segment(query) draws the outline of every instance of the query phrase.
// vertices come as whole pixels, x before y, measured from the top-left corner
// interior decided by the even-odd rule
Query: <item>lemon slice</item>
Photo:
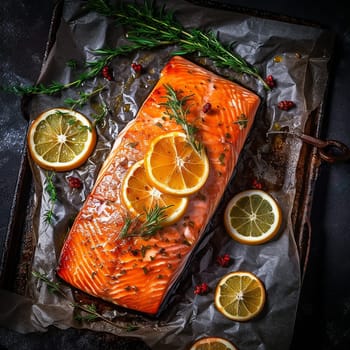
[[[55,108],[44,112],[37,117],[30,126],[28,131],[27,140],[29,152],[34,162],[44,169],[55,171],[67,171],[78,167],[86,161],[96,145],[96,133],[89,120],[83,115],[75,111],[63,108]]]
[[[264,285],[257,276],[249,272],[243,271],[235,271],[237,272],[232,272],[224,276],[219,282],[216,288],[214,302],[217,309],[228,318],[235,321],[247,321],[257,316],[262,310],[265,304],[266,296]]]
[[[245,244],[254,245],[263,243],[268,241],[275,237],[280,228],[282,220],[282,215],[280,207],[274,199],[267,193],[261,190],[254,189],[245,191],[239,193],[232,198],[225,209],[224,217],[224,221],[227,232],[237,241]]]
[[[198,340],[193,344],[189,350],[238,350],[236,346],[235,346],[229,341],[223,338],[217,337],[205,337]]]
[[[176,131],[160,135],[152,140],[148,151],[145,156],[145,165],[146,173],[151,183],[162,192],[182,196],[187,196],[196,192],[205,184],[209,174],[209,161],[204,151],[198,152],[190,143],[185,133]]]
[[[140,216],[140,220],[145,219],[145,213],[149,211],[156,206],[160,207],[164,207],[168,208],[164,212],[166,217],[162,224],[169,225],[179,220],[186,210],[188,203],[188,198],[176,196],[169,194],[163,193],[156,188],[151,184],[149,182],[145,172],[144,161],[140,160],[133,165],[128,171],[123,181],[121,191],[122,199],[125,205],[134,216]]]

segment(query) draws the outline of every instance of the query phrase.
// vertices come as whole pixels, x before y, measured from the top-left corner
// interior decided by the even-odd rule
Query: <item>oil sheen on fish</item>
[[[163,68],[159,80],[139,110],[136,118],[127,125],[117,138],[112,150],[103,165],[92,190],[78,214],[63,246],[60,257],[57,272],[61,278],[73,286],[89,294],[126,308],[149,314],[157,314],[167,294],[183,270],[189,257],[204,231],[225,190],[254,119],[260,100],[258,96],[248,90],[205,69],[179,56],[174,56]],[[205,147],[210,163],[210,171],[208,179],[200,192],[192,195],[184,216],[175,224],[163,228],[149,239],[137,237],[120,238],[120,233],[128,213],[121,200],[120,191],[122,181],[129,167],[144,156],[152,139],[160,134],[183,129],[173,119],[165,118],[166,85],[170,86],[182,96],[190,96],[188,103],[189,112],[187,120],[198,128],[198,137]]]

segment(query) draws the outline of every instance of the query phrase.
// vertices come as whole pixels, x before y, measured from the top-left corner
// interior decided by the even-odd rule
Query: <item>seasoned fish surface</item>
[[[57,272],[60,277],[73,286],[89,294],[129,309],[156,315],[169,290],[179,276],[196,244],[203,233],[225,190],[254,119],[260,100],[258,96],[238,85],[208,71],[181,57],[175,56],[165,66],[156,85],[141,107],[135,119],[127,125],[118,137],[108,157],[104,163],[92,190],[75,220],[62,249]],[[184,216],[175,224],[162,228],[152,237],[148,239],[137,237],[120,238],[120,232],[128,215],[127,209],[122,204],[120,190],[123,179],[129,167],[144,156],[152,139],[161,134],[181,129],[174,119],[165,118],[166,85],[170,86],[181,96],[191,96],[188,102],[189,113],[187,120],[198,128],[197,136],[206,149],[210,164],[210,173],[207,181],[198,193],[192,195]]]

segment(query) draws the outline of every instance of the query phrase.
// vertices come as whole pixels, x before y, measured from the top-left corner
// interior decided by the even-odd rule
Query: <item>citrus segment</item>
[[[251,245],[264,243],[273,238],[278,232],[281,226],[282,218],[281,209],[275,200],[267,193],[261,190],[253,189],[251,190],[243,191],[234,196],[227,205],[224,216],[224,221],[226,229],[232,238],[242,243]]]
[[[263,284],[257,276],[249,272],[243,271],[236,271],[228,274],[221,279],[216,287],[214,303],[219,311],[228,318],[237,321],[246,321],[251,319],[258,315],[262,310],[264,306],[266,297],[265,289]]]
[[[206,337],[198,340],[191,346],[190,350],[237,350],[237,348],[229,341],[223,338],[217,337]]]
[[[96,133],[88,119],[83,115],[75,111],[63,108],[51,109],[43,113],[36,118],[29,127],[27,139],[29,152],[34,162],[44,169],[56,171],[67,171],[78,167],[85,162],[95,147],[96,141]]]
[[[187,207],[188,201],[188,197],[181,197],[163,193],[150,184],[146,175],[144,165],[144,161],[140,160],[131,167],[123,180],[121,193],[123,202],[131,213],[136,216],[140,216],[141,221],[145,217],[145,213],[149,211],[156,206],[160,207],[167,208],[164,213],[166,217],[163,224],[171,224],[179,220],[184,213]]]
[[[209,162],[204,150],[199,152],[193,147],[184,133],[176,131],[161,135],[152,140],[148,151],[145,156],[145,166],[147,175],[151,183],[162,192],[183,196],[189,195],[198,191],[205,183],[209,174]]]

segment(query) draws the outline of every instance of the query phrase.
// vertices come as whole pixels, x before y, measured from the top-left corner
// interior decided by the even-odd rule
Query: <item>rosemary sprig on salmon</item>
[[[203,147],[201,143],[196,139],[196,135],[198,128],[193,124],[188,122],[186,116],[189,112],[189,107],[185,105],[192,96],[185,96],[180,98],[175,90],[169,85],[164,85],[168,94],[164,97],[168,100],[164,103],[160,103],[161,106],[165,106],[166,110],[166,114],[170,119],[174,119],[178,124],[182,126],[187,135],[189,142],[198,153],[201,153]]]
[[[147,239],[151,237],[157,233],[162,226],[162,224],[166,218],[165,211],[168,207],[160,207],[157,205],[149,210],[145,210],[145,217],[146,217],[145,221],[140,224],[138,216],[134,218],[126,217],[124,224],[122,229],[119,236],[120,238],[133,237],[139,236]]]

